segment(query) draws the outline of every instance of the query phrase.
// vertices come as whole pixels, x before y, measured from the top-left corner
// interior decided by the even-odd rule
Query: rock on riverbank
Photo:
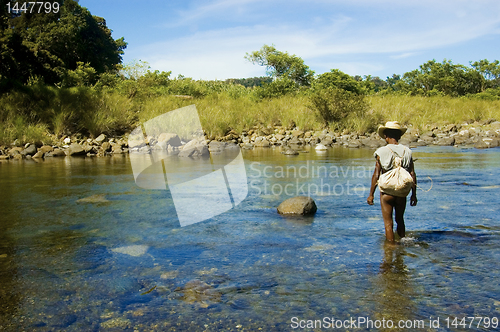
[[[224,150],[239,146],[243,149],[266,148],[283,146],[287,149],[296,151],[307,145],[314,147],[319,146],[327,148],[334,146],[340,146],[348,148],[366,148],[375,149],[386,144],[376,133],[359,134],[332,132],[326,129],[321,131],[304,131],[299,128],[287,128],[279,126],[271,127],[257,126],[239,133],[232,129],[222,137],[211,137],[206,140],[207,144],[198,143],[192,150],[193,142],[182,142],[176,134],[166,133],[161,134],[157,137],[148,137],[147,142],[137,146],[131,141],[130,147],[127,137],[117,138],[109,138],[102,134],[95,139],[83,138],[78,136],[64,137],[57,143],[52,145],[37,143],[30,143],[20,146],[15,142],[8,146],[0,146],[0,161],[9,160],[34,159],[70,156],[85,156],[89,157],[122,154],[130,151],[147,152],[153,150],[178,151],[180,156],[190,157],[203,156],[209,153],[219,153]],[[431,125],[422,130],[410,127],[401,139],[399,143],[412,147],[432,145],[443,146],[463,146],[474,147],[479,149],[500,147],[500,122],[492,119],[487,121],[439,126]]]
[[[128,149],[127,139],[123,138],[108,138],[103,134],[94,139],[76,137],[63,137],[58,143],[51,145],[40,143],[28,143],[23,146],[17,146],[16,142],[12,143],[11,146],[0,146],[0,160],[31,159],[37,160],[42,158],[61,157],[69,156],[73,157],[78,156],[86,156],[88,157],[127,153]]]

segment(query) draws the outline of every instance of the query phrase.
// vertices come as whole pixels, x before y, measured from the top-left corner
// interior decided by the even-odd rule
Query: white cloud
[[[399,59],[403,59],[411,57],[415,55],[417,53],[411,52],[408,52],[400,54],[390,56],[391,59],[395,59],[395,60]]]
[[[219,0],[207,4],[204,2],[200,2],[201,4],[195,1],[190,8],[186,10],[178,11],[178,15],[177,19],[165,24],[165,26],[177,26],[197,24],[205,20],[209,20],[213,21],[221,19],[229,20],[233,20],[237,17],[241,17],[247,15],[250,9],[257,7],[259,2],[264,3],[269,2],[265,0],[241,0],[237,1],[229,0]]]
[[[424,50],[434,49],[462,43],[499,31],[500,19],[496,13],[500,12],[500,3],[488,2],[489,9],[479,8],[471,3],[460,1],[431,2],[435,5],[429,7],[430,1],[412,1],[403,6],[396,0],[377,1],[357,0],[356,4],[374,7],[381,6],[378,13],[368,13],[369,8],[360,12],[357,8],[348,7],[338,11],[325,11],[312,17],[306,15],[303,21],[286,20],[282,17],[275,20],[266,20],[256,19],[255,24],[237,24],[221,25],[208,30],[199,30],[191,33],[184,37],[169,39],[144,46],[139,50],[129,50],[129,55],[149,62],[153,68],[191,77],[205,79],[258,76],[264,75],[264,69],[249,63],[243,58],[246,53],[259,49],[264,44],[274,44],[279,49],[302,57],[310,65],[328,57],[344,57],[342,61],[336,62],[356,72],[360,69],[375,70],[382,65],[370,65],[347,61],[346,56],[373,54],[385,54],[395,60],[408,58]],[[251,17],[256,17],[264,10],[269,10],[278,2],[266,1],[266,9],[256,10],[263,4],[262,0],[248,0],[236,2],[224,0],[196,8],[192,11],[182,13],[175,24],[188,25],[215,19],[226,20],[225,16],[244,16],[246,9]],[[308,6],[325,6],[331,2],[308,2]],[[409,5],[413,8],[411,14],[405,11]],[[295,1],[295,6],[302,1]],[[324,61],[323,68],[328,65]]]

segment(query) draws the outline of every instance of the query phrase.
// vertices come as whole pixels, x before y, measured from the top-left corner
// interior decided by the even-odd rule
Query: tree
[[[60,5],[60,10],[55,13],[24,12],[8,17],[2,11],[2,29],[0,37],[6,44],[2,43],[1,56],[2,63],[0,74],[8,80],[17,80],[24,84],[31,77],[43,77],[46,83],[53,84],[59,84],[66,76],[68,70],[73,71],[79,68],[81,62],[95,69],[97,75],[110,71],[117,71],[117,65],[121,63],[126,44],[123,38],[115,40],[111,37],[111,30],[107,27],[104,19],[96,16],[92,16],[88,10],[82,7],[75,0],[56,0]],[[8,60],[4,66],[4,59]]]
[[[148,62],[146,61],[138,60],[134,60],[122,67],[121,71],[120,69],[120,74],[124,76],[127,79],[137,80],[141,77],[145,75],[151,68]]]
[[[316,91],[310,95],[309,99],[311,103],[311,108],[317,112],[326,125],[333,124],[339,129],[346,125],[349,119],[356,118],[361,118],[365,116],[368,106],[364,98],[364,95],[357,94],[353,92],[329,86],[325,88]]]
[[[320,89],[329,87],[343,90],[351,92],[357,95],[365,94],[365,92],[362,81],[358,81],[354,78],[349,75],[344,73],[337,69],[332,69],[331,71],[319,75],[315,81],[314,86],[315,89]]]
[[[478,61],[471,63],[471,66],[485,77],[485,79],[490,80],[498,79],[500,76],[500,61],[496,60],[492,62],[490,62],[486,59]]]
[[[489,88],[496,88],[500,86],[500,61],[496,60],[492,62],[487,61],[489,60],[484,59],[484,60],[477,61],[471,64],[471,68],[472,67],[481,75],[485,78],[485,82],[481,88],[481,92],[482,92]]]
[[[366,83],[360,76],[352,77],[337,69],[333,69],[329,72],[323,73],[317,77],[312,87],[312,92],[309,97],[311,104],[311,108],[316,111],[323,120],[326,125],[333,125],[339,129],[347,126],[347,123],[354,118],[362,118],[366,113],[368,106],[365,100],[366,87],[371,81],[371,77],[367,78]]]
[[[273,46],[264,45],[259,51],[255,51],[251,53],[246,53],[245,59],[253,63],[266,67],[266,74],[274,78],[281,78],[285,77],[293,81],[300,86],[309,86],[311,83],[314,76],[314,71],[310,70],[308,66],[304,64],[303,59],[294,55],[290,55],[286,52],[279,51]]]
[[[226,82],[228,83],[235,84],[239,84],[245,87],[250,87],[261,86],[266,83],[271,83],[273,78],[264,76],[265,77],[242,78],[244,79],[227,79]]]
[[[373,77],[370,75],[364,77],[363,83],[365,87],[365,89],[369,92],[373,92],[377,93],[387,89],[388,87],[388,83],[377,76]]]
[[[451,60],[444,59],[442,63],[432,60],[427,62],[420,66],[420,70],[415,70],[404,74],[402,80],[397,83],[404,91],[411,94],[429,95],[436,95],[463,96],[469,94],[479,93],[484,85],[484,77],[475,70],[466,67],[462,65],[454,65]]]
[[[387,90],[392,91],[400,91],[401,89],[400,84],[401,76],[399,75],[393,74],[392,77],[387,77],[386,81],[387,83]]]
[[[270,83],[266,83],[261,86],[256,87],[253,92],[255,96],[259,99],[270,98],[277,98],[282,96],[296,93],[297,91],[296,83],[289,78],[285,76],[275,80]]]

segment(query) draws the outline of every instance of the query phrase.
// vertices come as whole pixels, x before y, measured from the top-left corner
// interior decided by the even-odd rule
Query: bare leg
[[[381,193],[380,195],[381,209],[384,222],[386,239],[387,241],[394,242],[393,221],[392,212],[393,214],[393,209],[395,202],[395,198],[396,197]]]
[[[405,231],[404,214],[406,206],[406,197],[395,197],[395,202],[394,206],[395,210],[395,216],[397,227],[397,232],[400,238],[406,237],[405,236]]]

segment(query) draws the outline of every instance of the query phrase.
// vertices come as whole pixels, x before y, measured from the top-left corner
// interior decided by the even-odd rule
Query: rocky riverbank
[[[257,127],[238,133],[232,130],[228,132],[225,136],[207,140],[208,146],[200,147],[206,142],[184,142],[174,134],[163,134],[163,137],[147,137],[149,146],[159,149],[180,151],[194,147],[198,151],[197,155],[202,155],[208,152],[216,153],[226,148],[239,146],[244,149],[279,147],[287,147],[287,154],[293,154],[291,150],[298,150],[307,145],[320,148],[336,146],[342,146],[348,148],[366,148],[375,149],[386,144],[375,132],[363,135],[333,132],[327,130],[317,131],[304,131],[299,128],[286,128],[278,127]],[[73,156],[99,157],[117,154],[123,154],[132,151],[144,150],[145,146],[130,144],[127,136],[119,138],[110,138],[103,134],[94,139],[75,136],[69,137],[64,137],[55,144],[31,143],[20,146],[14,143],[9,146],[0,146],[0,160],[15,160]],[[444,126],[429,126],[426,130],[420,131],[410,126],[399,142],[412,148],[420,146],[434,145],[443,146],[466,146],[480,149],[500,147],[500,121],[488,120],[479,122],[458,124],[452,124]],[[189,153],[184,153],[180,155],[193,156]]]

